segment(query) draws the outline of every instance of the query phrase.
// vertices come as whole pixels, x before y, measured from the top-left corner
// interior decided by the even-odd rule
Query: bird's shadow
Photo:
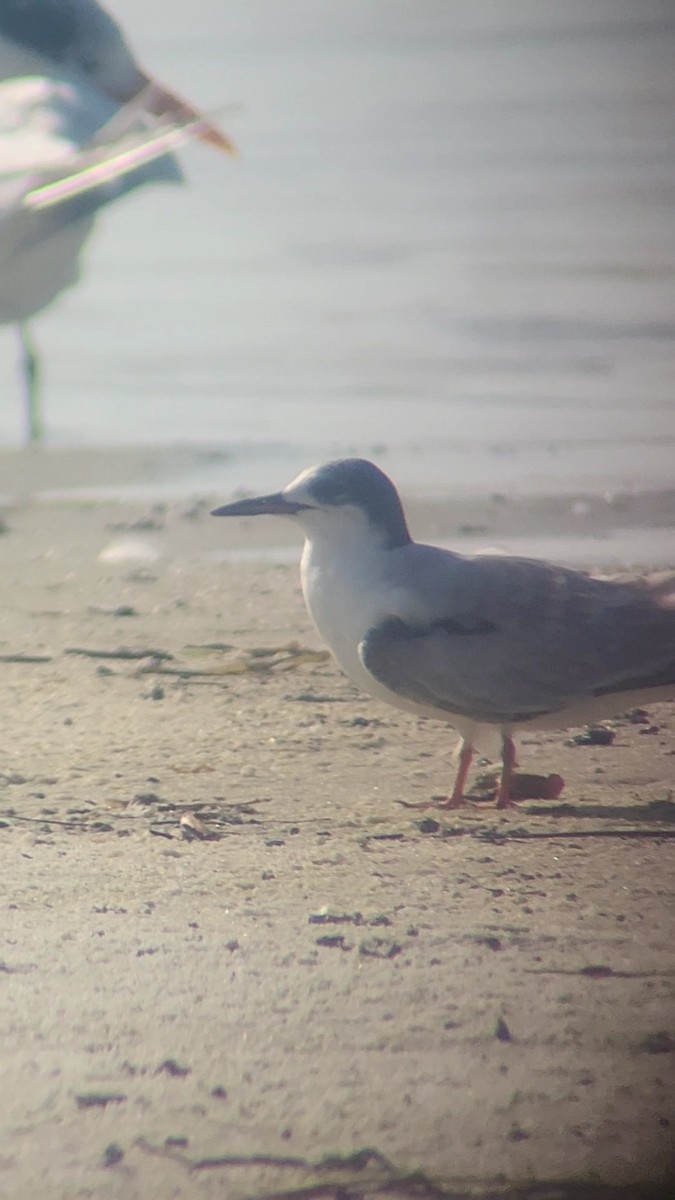
[[[647,823],[654,823],[675,825],[675,801],[669,798],[628,805],[616,805],[597,803],[576,804],[567,802],[552,805],[530,804],[524,811],[533,816],[588,818],[598,819],[630,821],[642,824]]]

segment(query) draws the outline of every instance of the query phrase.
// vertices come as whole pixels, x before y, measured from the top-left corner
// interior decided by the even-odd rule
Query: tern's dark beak
[[[218,516],[236,517],[268,514],[277,515],[293,516],[309,506],[287,500],[281,492],[270,495],[240,500],[220,507],[212,511],[211,515]]]

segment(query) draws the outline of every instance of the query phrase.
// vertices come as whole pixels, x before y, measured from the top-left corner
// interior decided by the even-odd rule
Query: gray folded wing
[[[358,649],[363,663],[374,678],[404,698],[482,722],[506,724],[560,711],[588,697],[672,685],[675,696],[675,586],[654,588],[643,582],[621,583],[597,579],[545,563],[523,559],[487,556],[470,559],[417,545],[403,568],[409,595],[425,596],[425,603],[386,617],[367,632]]]

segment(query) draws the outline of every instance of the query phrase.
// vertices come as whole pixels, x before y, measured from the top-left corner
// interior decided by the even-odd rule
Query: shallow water
[[[675,448],[675,70],[675,14],[668,0],[570,0],[564,5],[489,0],[372,0],[336,5],[325,0],[193,0],[116,0],[114,6],[148,66],[207,107],[232,99],[244,107],[225,122],[244,152],[236,163],[195,147],[185,155],[189,187],[146,189],[103,215],[88,251],[84,281],[34,324],[46,365],[45,401],[50,445],[61,446],[194,442],[226,450],[223,458],[200,455],[171,482],[186,489],[278,486],[307,463],[347,452],[376,457],[405,487],[422,491],[607,489],[672,483]],[[0,336],[0,443],[19,443],[20,413],[11,330]]]

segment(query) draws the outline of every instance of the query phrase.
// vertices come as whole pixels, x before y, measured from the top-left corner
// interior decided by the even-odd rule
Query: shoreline
[[[185,554],[210,561],[294,563],[302,540],[291,522],[268,519],[216,522],[208,517],[211,508],[251,489],[212,486],[207,491],[180,490],[165,494],[165,484],[146,483],[147,497],[133,495],[140,474],[152,481],[177,460],[161,451],[114,451],[57,453],[23,452],[17,456],[0,454],[0,518],[9,530],[20,530],[37,512],[44,527],[53,531],[54,553],[58,554],[61,531],[67,544],[100,529],[144,535],[159,555]],[[449,490],[443,495],[425,495],[424,490],[401,489],[413,536],[418,540],[436,543],[461,553],[494,552],[544,558],[589,570],[661,569],[675,565],[675,488],[656,488],[631,491],[547,493],[471,493]]]
[[[179,443],[163,445],[122,445],[63,448],[0,448],[0,506],[31,500],[173,504],[200,496],[222,497],[244,490],[254,492],[282,486],[317,458],[310,449],[278,445],[266,447]],[[572,459],[565,476],[511,476],[477,469],[470,483],[457,481],[450,456],[445,473],[438,474],[438,465],[423,454],[409,454],[402,468],[396,449],[389,453],[371,446],[347,452],[372,458],[395,482],[405,500],[436,507],[451,503],[464,507],[475,504],[496,506],[511,502],[534,505],[538,521],[562,505],[565,510],[584,503],[620,513],[623,508],[629,512],[642,502],[662,504],[669,520],[674,520],[675,492],[670,475],[660,478],[637,471],[628,481],[618,473],[610,476],[590,470],[582,472]],[[319,458],[337,457],[342,452],[329,446],[319,454]]]

